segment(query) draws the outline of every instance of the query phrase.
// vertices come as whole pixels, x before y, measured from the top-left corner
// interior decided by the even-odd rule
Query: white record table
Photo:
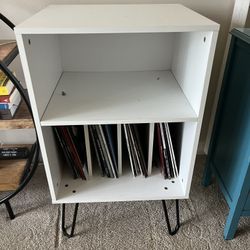
[[[179,4],[143,4],[139,5],[50,5],[16,27],[15,31],[38,135],[52,202],[63,204],[63,213],[65,217],[65,203],[76,203],[75,215],[72,230],[69,236],[73,235],[78,203],[118,201],[184,199],[189,197],[190,188],[206,98],[219,27],[218,24]],[[84,125],[89,178],[86,182],[70,178],[62,161],[53,132],[53,126],[66,126],[69,125]],[[95,163],[89,142],[88,125],[111,124],[117,126],[118,161],[120,178],[113,180],[99,176],[95,170]],[[180,128],[178,135],[178,158],[179,175],[172,181],[164,180],[159,171],[152,167],[155,123],[161,122],[178,123]],[[121,126],[125,124],[149,124],[148,137],[148,150],[147,163],[149,178],[133,178],[123,160],[123,152]],[[168,226],[171,234],[165,203],[163,203]],[[177,224],[179,224],[179,211],[177,202]],[[178,227],[172,233],[178,231]]]

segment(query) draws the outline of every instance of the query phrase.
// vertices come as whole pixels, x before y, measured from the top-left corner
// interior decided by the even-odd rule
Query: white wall
[[[228,31],[231,19],[234,2],[234,0],[173,0],[175,1],[167,0],[126,0],[80,0],[77,1],[63,0],[0,0],[0,11],[16,24],[21,22],[40,10],[50,4],[99,4],[97,3],[106,4],[115,3],[119,4],[126,3],[155,3],[153,4],[162,3],[180,3],[221,24],[221,28],[219,36],[214,65],[212,73],[208,97],[200,141],[200,145],[203,145],[205,140],[211,111],[211,107],[213,103],[213,98],[216,88],[217,81],[218,79],[220,66],[222,59]],[[0,39],[5,39],[14,38],[14,33],[2,24],[0,24]],[[17,64],[15,67],[20,68]],[[16,140],[19,140],[18,135]],[[1,132],[0,137],[1,139]]]
[[[246,22],[246,26],[244,27],[249,28],[250,28],[250,12],[249,10],[248,15]],[[250,8],[249,9],[250,11]]]

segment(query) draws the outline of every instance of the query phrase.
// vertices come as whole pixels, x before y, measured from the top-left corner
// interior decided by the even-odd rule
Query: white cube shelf
[[[198,118],[171,72],[169,71],[149,71],[133,72],[64,72],[61,77],[48,105],[45,112],[42,117],[41,122],[41,126],[70,125],[95,124],[141,123],[172,121],[173,122],[194,121]],[[62,90],[67,95],[62,95]]]
[[[175,4],[143,4],[141,5],[51,5],[16,27],[15,32],[35,121],[51,195],[53,203],[96,202],[138,200],[174,199],[188,198],[206,98],[210,76],[219,27],[216,23],[181,5]],[[51,127],[61,125],[84,125],[90,179],[86,181],[72,179],[63,163]],[[116,179],[103,178],[96,173],[88,139],[88,125],[95,124],[117,124],[118,161],[120,177]],[[165,180],[157,170],[152,167],[154,136],[154,124],[159,122],[175,122],[180,124],[178,145],[179,155],[179,176],[173,180]],[[134,178],[123,158],[121,123],[148,123],[148,169],[151,174],[148,178]]]

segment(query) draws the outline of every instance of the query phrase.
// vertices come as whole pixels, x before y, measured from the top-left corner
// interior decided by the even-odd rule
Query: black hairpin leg
[[[66,228],[65,225],[65,204],[62,204],[62,228],[63,234],[69,238],[73,236],[74,235],[74,231],[75,227],[77,214],[79,205],[79,203],[76,203],[75,206],[72,225],[71,227],[71,231],[70,234],[68,233]]]
[[[164,212],[167,225],[168,231],[171,236],[176,234],[178,231],[180,227],[180,223],[179,208],[179,200],[176,200],[176,225],[174,229],[172,231],[170,223],[167,209],[166,204],[164,200],[162,200],[162,203]]]
[[[15,216],[13,212],[12,208],[8,200],[4,202],[6,206],[6,208],[8,212],[9,216],[11,220],[15,218]]]

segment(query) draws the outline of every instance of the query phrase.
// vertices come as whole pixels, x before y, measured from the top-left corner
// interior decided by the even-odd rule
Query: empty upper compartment
[[[31,69],[31,81],[42,126],[86,124],[144,123],[167,121],[172,122],[196,121],[199,115],[201,101],[206,79],[207,65],[209,61],[214,32],[219,29],[217,24],[181,5],[166,5],[113,5],[109,6],[101,5],[75,5],[71,6],[61,5],[50,6],[16,27],[15,31],[18,39],[22,40],[28,64]]]

